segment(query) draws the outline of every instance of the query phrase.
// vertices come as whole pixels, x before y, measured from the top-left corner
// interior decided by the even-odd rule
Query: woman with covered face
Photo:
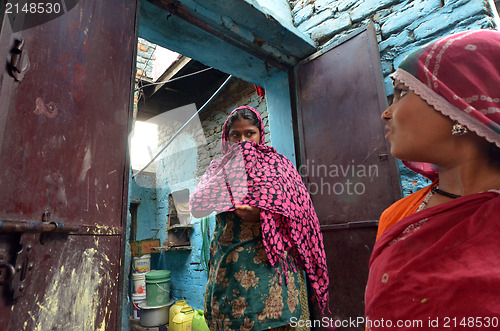
[[[366,314],[368,330],[381,330],[400,322],[400,329],[471,329],[494,328],[500,325],[500,73],[500,31],[472,30],[446,36],[419,48],[407,57],[392,76],[394,80],[394,102],[381,116],[386,125],[386,139],[390,144],[392,155],[402,160],[411,169],[433,180],[431,185],[396,202],[381,215],[376,243],[371,257],[369,278],[366,290]]]
[[[318,219],[305,186],[294,165],[272,147],[264,145],[265,139],[264,126],[259,113],[251,107],[243,106],[235,109],[228,117],[223,128],[221,148],[223,156],[211,163],[190,199],[190,210],[195,217],[203,217],[216,210],[216,225],[210,247],[209,278],[205,295],[205,317],[211,330],[258,330],[271,329],[290,330],[294,326],[304,325],[309,319],[308,304],[305,284],[307,280],[315,299],[323,310],[328,304],[328,277],[324,247]]]

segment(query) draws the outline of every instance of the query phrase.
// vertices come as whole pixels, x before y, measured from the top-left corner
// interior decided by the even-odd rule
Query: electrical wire
[[[184,129],[193,119],[197,117],[200,112],[206,108],[206,107],[220,92],[229,82],[233,76],[229,75],[228,77],[216,91],[195,114],[192,115],[191,118],[186,121],[182,126],[169,140],[156,154],[145,166],[136,173],[132,175],[132,179],[133,178],[140,174],[154,162],[163,152],[171,143]]]
[[[210,67],[198,71],[171,79],[166,81],[151,83],[143,85],[135,89],[137,90],[145,88],[145,87],[157,85],[169,83],[177,80],[181,79],[198,74],[209,70],[210,70],[214,69]]]

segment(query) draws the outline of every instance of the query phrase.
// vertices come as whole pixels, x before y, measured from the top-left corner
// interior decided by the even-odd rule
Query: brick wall
[[[254,85],[236,78],[233,78],[232,82],[221,92],[219,96],[200,113],[200,119],[203,130],[202,132],[195,128],[186,130],[195,139],[199,155],[197,173],[197,177],[201,176],[207,168],[211,160],[222,156],[220,149],[220,142],[222,134],[222,128],[225,121],[230,112],[235,108],[241,106],[250,106],[256,109],[262,116],[265,127],[266,143],[270,143],[270,134],[269,129],[267,107],[265,100],[258,97],[255,91]],[[182,123],[173,124],[169,123],[169,125],[159,126],[159,146],[164,145],[168,140],[182,125]]]
[[[138,44],[136,64],[136,78],[144,81],[151,82],[153,81],[153,74],[152,76],[153,69],[153,65],[155,58],[154,52],[157,46],[157,45],[150,42],[142,38],[138,38]]]

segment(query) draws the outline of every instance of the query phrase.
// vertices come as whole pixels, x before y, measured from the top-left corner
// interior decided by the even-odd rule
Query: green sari
[[[217,215],[215,228],[210,249],[209,277],[205,295],[205,318],[211,330],[263,330],[288,326],[293,321],[305,321],[309,319],[309,314],[306,288],[302,270],[293,273],[291,256],[287,256],[285,262],[290,266],[285,277],[282,265],[273,267],[269,263],[262,241],[260,222],[250,222],[241,220],[234,212],[226,212]]]

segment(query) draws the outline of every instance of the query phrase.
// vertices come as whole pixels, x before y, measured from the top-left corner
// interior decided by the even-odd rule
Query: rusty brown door
[[[56,7],[52,7],[52,16],[33,16],[48,8],[48,3],[23,11],[22,1],[10,1],[2,8],[3,16],[0,34],[0,57],[3,61],[0,74],[0,330],[120,330],[121,312],[121,272],[125,238],[126,200],[128,183],[127,138],[131,100],[131,80],[134,63],[137,0],[85,0],[81,1],[51,1],[59,4],[59,14],[55,15]]]
[[[368,262],[374,242],[378,218],[382,211],[400,197],[399,180],[395,162],[388,154],[380,115],[386,107],[386,101],[377,44],[374,29],[370,26],[356,32],[346,40],[331,49],[314,55],[299,65],[296,70],[300,157],[299,171],[303,176],[310,192],[320,221],[324,239],[331,285],[330,290],[330,309],[333,315],[327,315],[332,319],[322,320],[320,326],[325,329],[336,324],[341,330],[364,330],[363,325],[350,322],[364,316],[364,293],[368,272]],[[314,309],[313,319],[319,320],[322,316]]]

